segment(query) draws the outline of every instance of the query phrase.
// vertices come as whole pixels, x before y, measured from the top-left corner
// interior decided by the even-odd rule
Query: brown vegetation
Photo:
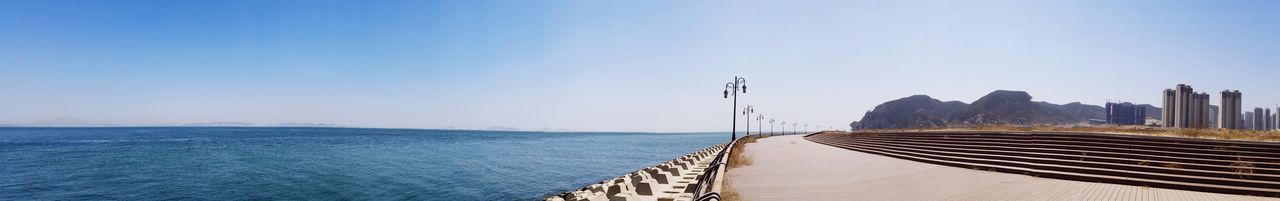
[[[1234,171],[1241,179],[1245,179],[1246,177],[1250,176],[1254,173],[1254,169],[1255,165],[1252,161],[1247,161],[1238,156],[1236,162],[1234,162],[1230,165],[1234,170]]]
[[[732,182],[726,179],[724,183],[723,182],[722,190],[721,199],[725,201],[739,201],[743,200],[742,195],[733,190],[732,186]]]
[[[1280,141],[1280,132],[1272,131],[1242,130],[1214,129],[1176,129],[1169,132],[1174,136],[1178,136],[1200,138],[1227,139],[1247,140],[1266,141]]]
[[[769,136],[762,136],[760,137],[745,137],[739,140],[735,141],[730,151],[728,161],[726,165],[730,168],[740,167],[750,165],[752,164],[752,158],[744,153],[747,144],[754,143],[761,138],[766,138]],[[721,188],[721,199],[728,201],[738,201],[743,200],[740,194],[735,191],[732,187],[732,181],[726,177]]]
[[[765,137],[745,137],[740,140],[736,141],[729,153],[730,155],[727,164],[729,168],[732,168],[750,165],[753,163],[751,157],[743,153],[745,150],[746,144],[754,143],[760,138],[767,138]]]

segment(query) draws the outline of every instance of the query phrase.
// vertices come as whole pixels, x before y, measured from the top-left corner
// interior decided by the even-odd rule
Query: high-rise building
[[[1210,95],[1207,93],[1200,93],[1195,95],[1196,101],[1194,107],[1198,108],[1194,114],[1196,118],[1197,122],[1194,128],[1210,128],[1210,120],[1209,116],[1210,112]]]
[[[1218,123],[1220,118],[1219,115],[1220,111],[1220,107],[1212,105],[1210,105],[1209,110],[1209,118],[1209,122],[1208,127],[1211,128],[1219,128],[1219,123]]]
[[[1276,115],[1280,115],[1280,114],[1271,114],[1271,117],[1267,117],[1267,124],[1270,124],[1270,127],[1268,127],[1267,131],[1275,131],[1275,129],[1280,129],[1275,127],[1280,127],[1280,124],[1277,124],[1276,121]]]
[[[1256,130],[1266,130],[1266,123],[1265,125],[1266,118],[1263,112],[1264,112],[1262,108],[1255,108],[1253,114],[1254,116],[1252,120],[1253,120],[1253,129]]]
[[[1106,116],[1106,124],[1129,125],[1141,125],[1145,124],[1145,108],[1141,106],[1126,102],[1122,103],[1115,103],[1109,102],[1105,104]]]
[[[1179,128],[1208,128],[1209,100],[1209,95],[1206,93],[1195,93],[1191,86],[1183,84],[1178,84],[1175,89],[1166,89],[1163,94],[1164,106],[1162,110],[1163,114],[1164,127]]]
[[[1242,130],[1243,129],[1251,130],[1254,129],[1254,112],[1250,111],[1244,112],[1243,119],[1244,122]]]
[[[1192,115],[1190,114],[1192,106],[1190,108],[1193,93],[1193,89],[1190,85],[1179,84],[1175,89],[1175,105],[1174,109],[1175,128],[1187,128],[1192,124],[1190,118]]]
[[[1221,106],[1219,110],[1220,112],[1219,128],[1230,129],[1240,129],[1243,128],[1241,116],[1242,110],[1241,103],[1241,93],[1238,91],[1233,91],[1225,90],[1221,92]]]
[[[1262,130],[1273,130],[1274,128],[1272,117],[1271,110],[1270,108],[1265,108],[1264,112],[1263,121],[1264,129]]]
[[[1175,112],[1176,94],[1175,90],[1169,89],[1165,89],[1162,95],[1162,116],[1161,114],[1162,127],[1176,127],[1176,123],[1174,116],[1176,116]]]
[[[1238,119],[1237,125],[1239,125],[1239,129],[1251,129],[1247,127],[1246,122],[1248,122],[1247,119],[1245,119],[1246,116],[1250,116],[1252,115],[1242,114],[1240,115],[1238,115],[1237,121]]]

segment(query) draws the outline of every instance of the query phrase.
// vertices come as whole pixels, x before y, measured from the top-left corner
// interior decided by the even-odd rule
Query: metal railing
[[[727,159],[733,147],[738,141],[749,137],[774,136],[797,135],[808,135],[814,133],[768,133],[742,136],[736,139],[719,152],[715,158],[709,166],[703,170],[703,174],[696,178],[697,184],[693,193],[693,200],[698,201],[717,201],[721,200],[719,190],[715,189],[718,180],[723,180],[719,177],[722,171],[727,171]],[[820,131],[815,133],[820,133]]]
[[[697,184],[693,193],[693,200],[698,201],[717,201],[721,200],[719,191],[715,189],[718,180],[723,180],[719,177],[721,172],[727,170],[727,157],[730,155],[734,145],[740,140],[750,138],[757,138],[763,136],[775,136],[788,135],[786,134],[775,134],[759,134],[742,136],[732,141],[719,152],[708,167],[703,170],[703,174],[696,178]]]
[[[725,166],[725,157],[734,144],[731,143],[722,149],[712,161],[712,162],[708,167],[703,170],[703,174],[696,178],[697,184],[695,187],[693,194],[694,200],[710,200],[703,198],[710,196],[716,198],[713,200],[719,200],[719,196],[718,192],[713,192],[715,181],[718,177],[719,169],[723,166]]]

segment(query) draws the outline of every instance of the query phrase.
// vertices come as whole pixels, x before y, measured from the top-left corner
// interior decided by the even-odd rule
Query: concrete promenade
[[[751,165],[729,169],[727,175],[732,188],[745,200],[1280,200],[1276,198],[1233,195],[1100,183],[1085,182],[1040,178],[1022,175],[974,170],[909,161],[843,149],[815,143],[805,139],[800,135],[764,138],[746,146],[744,153],[752,159]]]

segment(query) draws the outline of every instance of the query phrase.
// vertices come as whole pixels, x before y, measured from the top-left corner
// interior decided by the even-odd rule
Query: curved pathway
[[[805,139],[800,134],[761,139],[747,146],[743,154],[747,154],[754,162],[750,165],[729,169],[727,175],[732,188],[746,200],[1280,200],[1276,198],[1234,195],[1097,183],[1040,178],[1022,175],[965,169],[904,160],[843,149],[815,143]]]

